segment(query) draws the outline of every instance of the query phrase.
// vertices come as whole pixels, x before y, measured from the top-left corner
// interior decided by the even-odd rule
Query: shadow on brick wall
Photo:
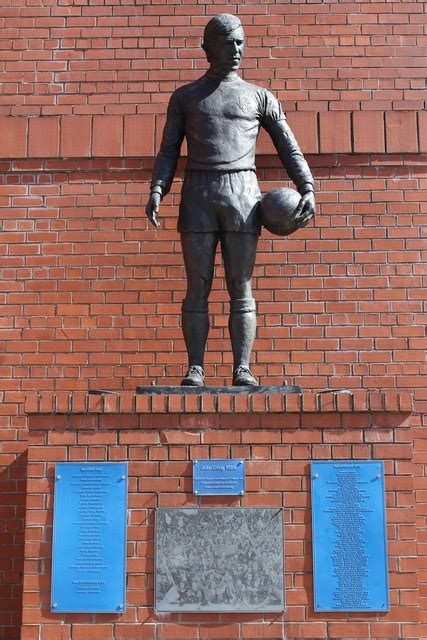
[[[18,640],[20,636],[20,631],[22,615],[22,597],[23,575],[26,486],[27,452],[17,456],[14,462],[2,470],[0,474],[0,640]]]

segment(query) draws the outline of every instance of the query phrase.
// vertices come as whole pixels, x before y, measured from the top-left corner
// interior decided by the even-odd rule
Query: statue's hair
[[[215,16],[208,22],[204,30],[203,39],[203,47],[205,52],[210,43],[212,43],[220,35],[226,35],[234,31],[242,26],[240,19],[232,14],[224,13]]]

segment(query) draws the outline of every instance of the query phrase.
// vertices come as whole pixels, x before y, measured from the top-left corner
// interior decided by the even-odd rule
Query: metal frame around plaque
[[[156,510],[155,527],[155,611],[162,612],[283,612],[285,608],[284,595],[284,537],[282,508],[164,508]]]
[[[389,598],[384,474],[383,461],[351,460],[332,460],[311,462],[313,574],[314,590],[314,610],[318,612],[384,612],[389,610]]]
[[[52,559],[51,613],[123,613],[126,609],[126,545],[128,464],[124,462],[68,462],[55,464],[55,480]]]

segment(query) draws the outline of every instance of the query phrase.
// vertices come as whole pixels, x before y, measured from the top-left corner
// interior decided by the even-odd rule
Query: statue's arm
[[[179,97],[176,91],[171,98],[168,107],[166,123],[163,132],[161,146],[156,158],[150,188],[150,196],[145,209],[146,214],[151,223],[156,227],[160,227],[157,217],[161,201],[165,195],[169,192],[172,184],[183,139],[185,134],[184,125],[184,120]]]
[[[309,167],[293,134],[279,103],[271,94],[267,93],[266,98],[265,111],[262,125],[269,133],[281,161],[287,172],[289,177],[294,183],[302,197],[300,202],[295,212],[295,219],[300,227],[306,226],[314,216],[315,212],[314,179]]]
[[[272,127],[270,134],[279,156],[290,178],[294,183],[302,197],[294,213],[294,218],[300,228],[305,226],[314,218],[315,212],[314,179],[307,163],[289,126],[286,120],[278,120]]]
[[[309,191],[314,192],[314,180],[309,167],[286,120],[282,119],[277,121],[271,125],[269,132],[276,149],[283,165],[287,171],[289,178],[293,181],[302,196]]]

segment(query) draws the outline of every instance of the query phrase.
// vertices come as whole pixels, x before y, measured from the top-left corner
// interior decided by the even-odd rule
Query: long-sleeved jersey
[[[302,194],[313,190],[313,177],[306,161],[291,131],[279,102],[269,91],[242,80],[237,74],[226,78],[219,78],[209,70],[203,77],[178,89],[172,94],[168,107],[167,118],[160,150],[156,158],[151,187],[160,189],[163,197],[170,191],[182,142],[186,136],[188,149],[186,170],[234,172],[244,170],[255,170],[255,146],[260,127],[266,129],[290,178]]]

